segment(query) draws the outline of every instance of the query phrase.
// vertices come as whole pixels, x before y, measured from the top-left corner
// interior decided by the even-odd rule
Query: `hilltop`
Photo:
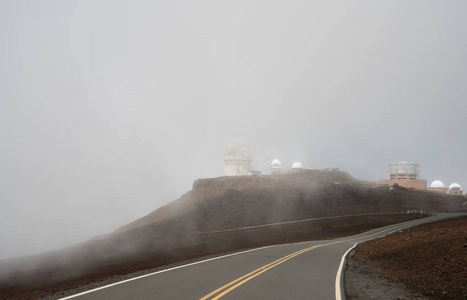
[[[464,198],[413,190],[408,190],[401,187],[392,192],[383,186],[377,186],[373,183],[357,180],[345,172],[309,170],[300,173],[264,176],[246,176],[200,179],[194,182],[192,190],[184,195],[178,200],[158,209],[146,216],[119,229],[116,233],[120,233],[130,230],[175,219],[188,225],[192,230],[204,231],[225,229],[302,219],[372,213],[398,213],[410,210],[422,210],[430,212],[458,211],[462,205]]]
[[[463,211],[464,197],[445,195],[399,188],[394,191],[355,179],[347,173],[311,170],[299,173],[282,175],[226,177],[196,180],[193,189],[177,200],[111,233],[63,250],[25,258],[0,262],[0,294],[23,298],[33,295],[43,295],[116,276],[197,257],[258,246],[307,240],[331,238],[359,233],[370,229],[419,217],[404,213],[408,210],[439,211]]]
[[[300,198],[304,202],[308,201],[303,197],[321,197],[315,192],[322,193],[327,191],[320,191],[320,187],[343,185],[360,185],[364,183],[343,172],[329,172],[314,170],[310,170],[300,173],[265,176],[236,176],[202,179],[194,181],[192,190],[184,195],[178,200],[158,209],[146,216],[121,228],[116,232],[121,232],[176,218],[183,220],[191,220],[190,228],[195,228],[202,231],[224,229],[299,219],[303,216],[308,217],[333,215],[332,212],[323,214],[316,212],[299,213],[304,207],[298,207],[295,202]],[[255,215],[244,215],[249,212]],[[291,208],[292,204],[295,209]]]

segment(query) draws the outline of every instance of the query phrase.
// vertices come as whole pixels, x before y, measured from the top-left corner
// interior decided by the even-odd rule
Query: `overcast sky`
[[[373,180],[386,178],[388,163],[406,160],[420,163],[420,177],[430,182],[438,178],[448,185],[455,181],[467,188],[467,22],[467,1],[241,1],[14,1],[0,0],[0,259],[60,248],[111,231],[148,213],[190,191],[194,179],[223,176],[225,147],[229,138],[244,137],[250,142],[254,167],[268,174],[271,160],[278,157],[287,169],[296,161],[313,168],[337,167],[360,179]]]

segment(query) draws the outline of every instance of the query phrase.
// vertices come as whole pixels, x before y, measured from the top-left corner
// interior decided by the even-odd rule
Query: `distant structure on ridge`
[[[276,159],[273,159],[270,165],[270,169],[272,174],[280,174],[281,172],[281,164],[280,160]]]
[[[291,172],[294,173],[302,172],[304,169],[303,165],[299,162],[294,162],[292,166],[292,168]]]
[[[449,187],[447,193],[453,195],[462,195],[462,188],[460,184],[458,183],[452,183]]]
[[[227,144],[225,160],[225,176],[234,176],[251,175],[251,154],[248,143],[245,138],[237,138],[235,139],[230,139]]]
[[[379,181],[379,184],[382,184],[390,186],[398,185],[410,189],[425,190],[438,193],[454,195],[463,195],[463,191],[461,185],[457,183],[452,183],[448,188],[441,180],[434,180],[428,187],[426,184],[426,180],[419,180],[419,164],[416,163],[403,161],[389,164],[389,172],[388,179]]]
[[[389,172],[388,179],[379,181],[382,184],[386,184],[390,186],[396,185],[411,189],[426,190],[426,180],[419,180],[419,164],[416,163],[403,161],[389,164]]]
[[[446,194],[448,191],[448,189],[442,181],[438,180],[434,180],[427,188],[428,192],[429,191],[435,192],[442,193]]]
[[[304,169],[303,165],[299,162],[294,162],[291,170],[282,170],[281,167],[282,165],[280,161],[281,160],[275,159],[271,162],[270,166],[271,174],[275,175],[282,174],[298,173],[303,171]]]
[[[436,192],[445,194],[456,195],[463,195],[463,190],[460,184],[458,183],[452,183],[448,188],[442,181],[438,180],[434,180],[427,188],[428,191]]]

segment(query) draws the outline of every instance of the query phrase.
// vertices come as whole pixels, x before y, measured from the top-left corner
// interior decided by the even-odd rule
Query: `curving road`
[[[342,257],[347,250],[357,243],[380,237],[395,231],[419,224],[457,216],[461,214],[442,214],[434,216],[384,227],[361,234],[344,238],[324,241],[314,241],[265,247],[216,258],[154,273],[124,281],[68,297],[62,299],[221,299],[340,299],[341,281],[338,272]]]

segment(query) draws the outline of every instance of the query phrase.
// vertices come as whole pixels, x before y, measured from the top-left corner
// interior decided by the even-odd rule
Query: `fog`
[[[244,137],[250,142],[253,167],[268,175],[270,161],[277,157],[287,169],[296,161],[313,168],[337,167],[360,179],[372,180],[386,178],[388,163],[405,160],[420,163],[420,177],[430,182],[438,178],[448,185],[456,181],[467,189],[467,83],[467,26],[465,21],[467,2],[463,1],[220,1],[0,1],[0,244],[0,259],[31,254],[67,246],[116,229],[176,199],[191,189],[194,179],[223,176],[225,147],[229,138]]]

